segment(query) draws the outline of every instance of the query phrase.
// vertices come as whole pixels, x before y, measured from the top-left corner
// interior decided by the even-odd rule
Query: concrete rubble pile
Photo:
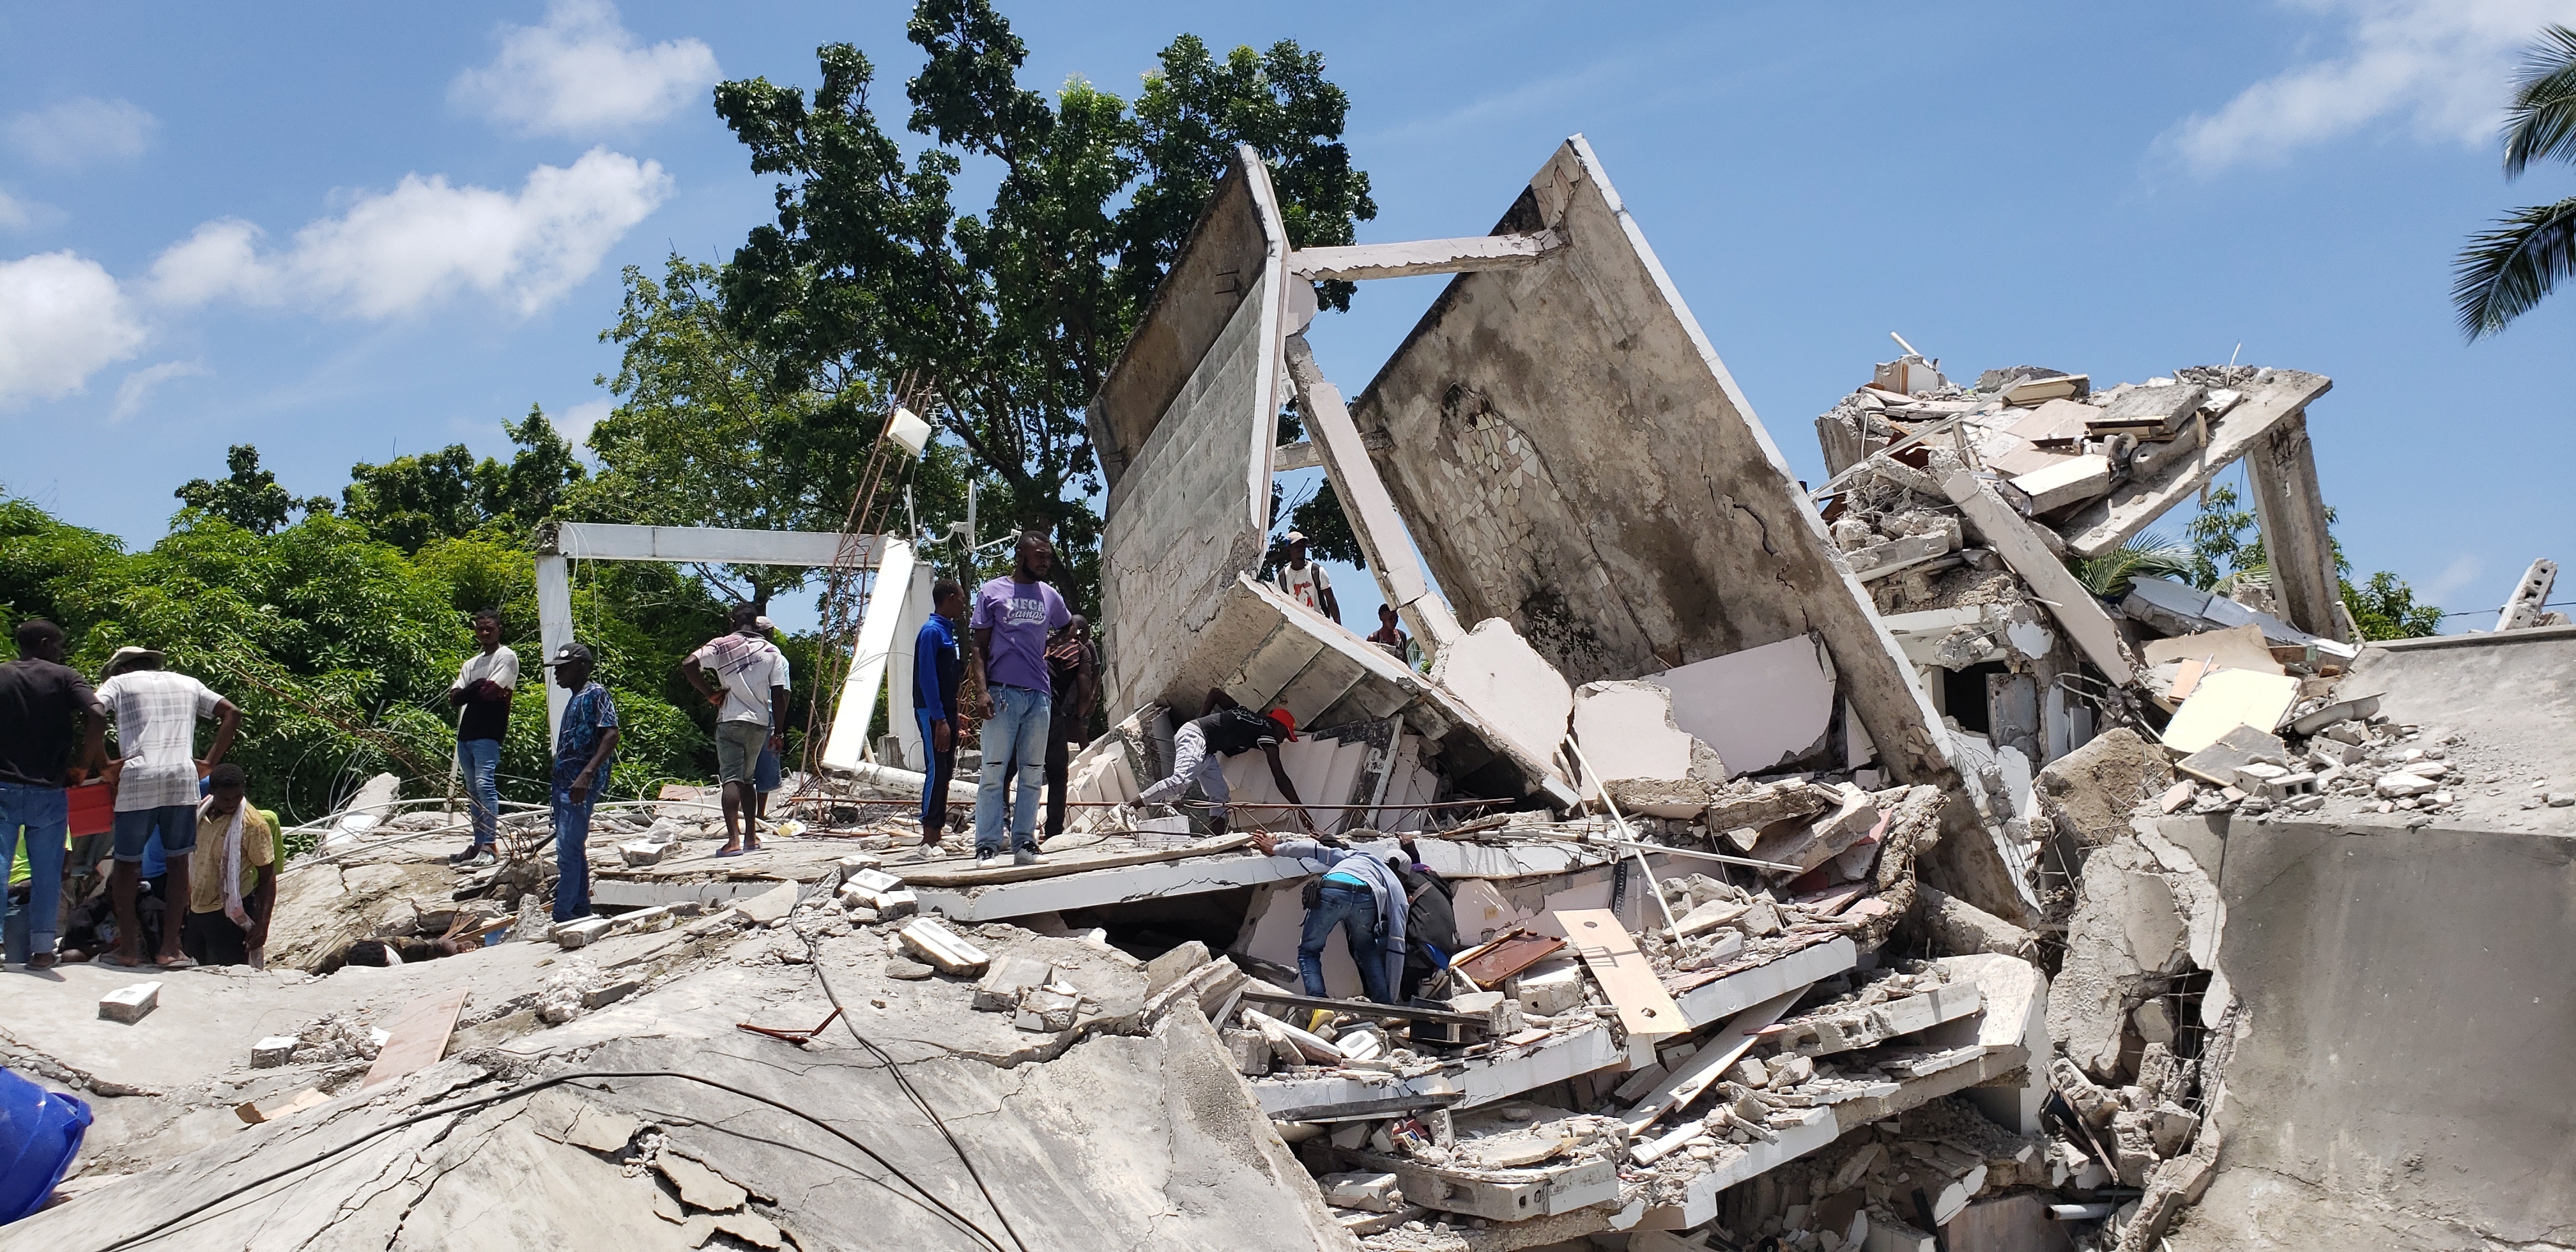
[[[717,859],[713,808],[694,788],[600,810],[589,849],[595,916],[553,924],[551,853],[515,833],[503,865],[458,873],[438,861],[453,816],[403,812],[390,786],[282,877],[270,970],[178,970],[145,989],[102,965],[67,965],[0,1024],[8,1064],[91,1098],[100,1118],[65,1202],[12,1229],[69,1249],[182,1230],[193,1246],[927,1247],[2042,1251],[2576,1246],[2576,1114],[2511,1092],[2573,1089],[2564,1035],[2576,798],[2576,628],[2549,620],[2543,561],[2489,634],[2361,645],[2340,605],[2304,417],[2324,377],[2227,365],[2096,390],[2086,376],[2019,366],[1956,385],[1910,348],[1818,421],[1830,481],[1797,483],[1580,137],[1556,151],[1487,236],[1296,250],[1257,156],[1239,151],[1088,415],[1109,488],[1102,558],[1109,732],[1073,758],[1074,820],[1037,865],[980,866],[961,848],[922,859],[910,817],[875,817],[906,780],[875,760],[815,781],[757,855]],[[1460,947],[1406,1004],[1370,1003],[1342,932],[1320,952],[1321,995],[1299,973],[1308,866],[1254,849],[1250,830],[1325,839],[1438,876]],[[1274,472],[1323,467],[1385,596],[1429,658],[1417,669],[1261,580]],[[2248,464],[2271,571],[2220,596],[2143,574],[2085,582],[2090,569],[2240,459]],[[1227,762],[1231,828],[1138,801],[1209,694],[1294,714],[1290,806],[1257,752]],[[1316,280],[1456,276],[1368,387],[1347,402],[1304,342]],[[462,937],[423,961],[341,964],[352,942]],[[863,637],[900,638],[910,594],[873,601]],[[1291,398],[1307,438],[1279,439]]]

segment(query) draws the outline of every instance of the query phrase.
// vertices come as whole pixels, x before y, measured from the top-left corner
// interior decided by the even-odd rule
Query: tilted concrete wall
[[[1157,296],[1146,323],[1092,408],[1093,433],[1125,464],[1111,488],[1103,540],[1103,594],[1111,719],[1169,694],[1238,575],[1259,568],[1269,522],[1270,456],[1280,399],[1281,294],[1285,285],[1285,240],[1264,168],[1244,150]],[[1204,345],[1184,379],[1174,371],[1171,355]],[[1199,334],[1217,310],[1231,308],[1211,338]],[[1203,689],[1180,702],[1194,711]]]
[[[2226,830],[2219,885],[2228,918],[2217,958],[2250,1021],[2224,1077],[2228,1094],[2217,1124],[2225,1136],[2211,1190],[2171,1239],[2176,1252],[2222,1248],[2443,1250],[2538,1241],[2576,1245],[2576,961],[2576,840],[2555,833],[2237,821]]]
[[[1957,777],[1937,717],[1861,586],[1834,559],[1826,532],[1781,455],[1679,296],[1587,145],[1579,136],[1557,151],[1496,227],[1496,234],[1554,229],[1567,243],[1533,266],[1459,274],[1354,406],[1353,415],[1426,560],[1462,621],[1504,617],[1573,683],[1636,677],[1814,632],[1831,652],[1842,692],[1899,780],[1938,783]],[[1982,876],[1970,898],[1982,906],[2019,911],[2016,894]],[[1973,813],[1952,819],[1956,851],[1972,854]]]

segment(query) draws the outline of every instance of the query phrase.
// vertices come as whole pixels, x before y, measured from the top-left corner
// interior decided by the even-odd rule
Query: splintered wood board
[[[466,988],[458,987],[410,1002],[399,1012],[389,1030],[389,1037],[361,1084],[362,1092],[434,1065],[443,1058],[450,1037],[469,993]]]
[[[1620,1015],[1621,1024],[1630,1035],[1652,1037],[1683,1033],[1689,1024],[1617,915],[1606,909],[1555,910],[1551,914]]]

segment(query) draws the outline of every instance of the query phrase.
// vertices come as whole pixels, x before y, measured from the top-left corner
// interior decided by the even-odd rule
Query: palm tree
[[[2126,594],[2134,576],[2143,575],[2173,579],[2187,578],[2191,571],[2193,550],[2150,531],[2100,556],[2069,561],[2070,569],[2087,589],[2100,598],[2117,598]]]
[[[2548,295],[2559,281],[2576,271],[2576,196],[2550,204],[2519,209],[2471,238],[2455,263],[2454,299],[2464,333],[2472,341],[2497,332]],[[2576,161],[2576,30],[2553,24],[2534,42],[2517,77],[2515,94],[2506,116],[2504,165],[2507,178],[2518,178],[2535,158]]]

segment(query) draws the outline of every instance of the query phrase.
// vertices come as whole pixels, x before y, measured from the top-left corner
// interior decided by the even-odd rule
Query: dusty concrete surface
[[[2576,1161],[2565,1149],[2576,1136],[2576,995],[2565,956],[2576,941],[2576,841],[2560,835],[2453,828],[2242,820],[2231,824],[2221,888],[2229,918],[2218,957],[2249,1019],[2226,1077],[2229,1098],[2218,1122],[2227,1139],[2212,1192],[2171,1238],[2176,1250],[2518,1247],[2576,1245]]]
[[[2459,813],[2444,822],[2576,834],[2576,807],[2549,808],[2542,800],[2549,792],[2576,792],[2576,627],[2545,627],[2501,633],[2438,637],[2366,647],[2343,682],[2345,693],[2382,693],[2381,712],[2393,720],[2462,734],[2468,751],[2455,755],[2470,772],[2470,785],[2460,790]]]

